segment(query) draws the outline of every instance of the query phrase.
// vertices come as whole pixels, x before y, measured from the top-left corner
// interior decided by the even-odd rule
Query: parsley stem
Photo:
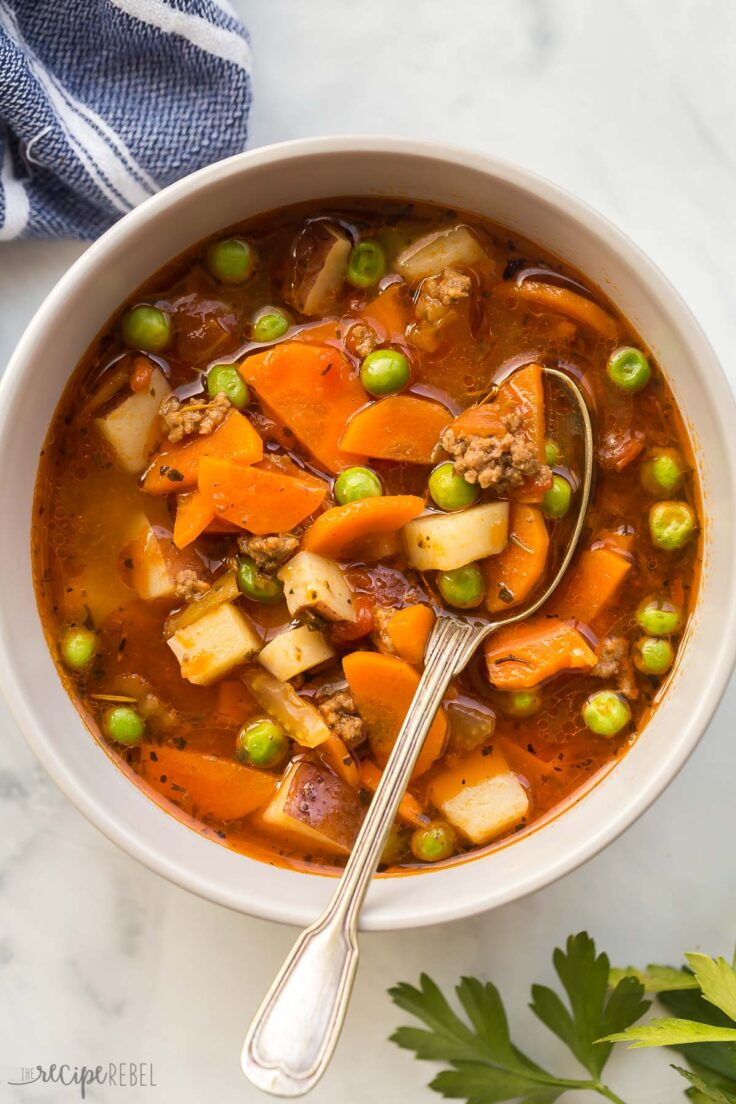
[[[612,1104],[625,1104],[625,1102],[608,1087],[604,1084],[599,1082],[594,1082],[592,1087],[602,1096],[612,1102]]]

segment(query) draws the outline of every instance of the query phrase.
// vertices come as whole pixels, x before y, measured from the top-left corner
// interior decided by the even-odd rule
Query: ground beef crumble
[[[470,296],[472,288],[472,278],[452,267],[446,267],[439,276],[431,276],[423,281],[415,306],[415,317],[420,321],[426,321],[433,324],[442,320],[456,303]]]
[[[638,699],[639,692],[636,682],[635,673],[630,653],[630,643],[625,637],[617,636],[607,636],[601,642],[598,649],[598,660],[595,666],[591,669],[590,675],[605,679],[616,679],[618,691],[630,700]]]
[[[348,690],[339,690],[317,701],[319,710],[332,733],[340,738],[351,751],[364,742],[366,738],[365,725],[357,710],[353,697]]]
[[[371,326],[361,322],[359,322],[350,327],[345,338],[345,344],[349,353],[361,359],[366,357],[378,347],[379,341],[378,336]]]
[[[179,571],[175,578],[175,596],[186,601],[191,601],[207,592],[210,588],[210,584],[205,580],[200,578],[195,570],[191,569],[184,569]]]
[[[549,478],[551,472],[547,465],[539,462],[536,451],[524,432],[524,419],[519,413],[511,413],[503,417],[502,421],[507,432],[502,436],[483,436],[458,434],[449,426],[441,436],[441,444],[454,460],[454,471],[473,484],[477,483],[483,489],[491,488],[500,495],[505,495],[531,477]]]
[[[295,554],[299,546],[299,539],[291,533],[279,533],[262,536],[251,535],[238,537],[238,546],[241,553],[251,558],[259,572],[266,574],[273,574],[289,559]]]
[[[392,643],[388,630],[388,623],[396,612],[396,608],[388,608],[377,604],[373,609],[374,627],[371,634],[371,638],[381,653],[390,654],[395,654],[395,650]]]
[[[177,443],[190,434],[208,435],[218,428],[229,412],[232,405],[226,393],[220,392],[211,401],[206,401],[202,398],[191,399],[183,403],[174,394],[167,397],[161,404],[159,412],[164,422],[166,434],[170,443]]]

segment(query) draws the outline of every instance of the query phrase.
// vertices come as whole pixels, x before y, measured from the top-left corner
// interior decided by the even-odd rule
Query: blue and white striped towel
[[[245,148],[251,94],[250,51],[246,30],[230,11],[227,0],[0,0],[0,241],[22,237],[91,239],[158,189],[193,170]]]

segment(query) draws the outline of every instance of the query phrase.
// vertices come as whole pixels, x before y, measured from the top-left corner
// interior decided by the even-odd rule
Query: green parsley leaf
[[[660,1018],[649,1021],[646,1025],[629,1027],[626,1031],[614,1033],[603,1038],[601,1042],[630,1042],[630,1049],[660,1046],[681,1046],[689,1044],[712,1042],[736,1042],[736,1028],[720,1027],[685,1019],[669,1018]]]
[[[704,999],[723,1011],[732,1021],[736,1021],[736,973],[731,965],[722,957],[715,959],[700,953],[690,953],[685,956],[700,986]]]
[[[531,1011],[564,1042],[595,1079],[599,1077],[612,1051],[612,1042],[598,1043],[601,1038],[629,1027],[645,1013],[651,1004],[643,1000],[644,989],[640,981],[630,976],[621,977],[609,996],[609,960],[605,954],[596,955],[595,942],[584,932],[568,938],[565,952],[558,948],[554,952],[553,961],[570,1003],[570,1012],[556,993],[546,986],[533,985]]]
[[[717,1104],[736,1104],[736,1095],[707,1080],[693,1072],[674,1065],[673,1068],[694,1086],[695,1092],[689,1091],[688,1096],[698,1104],[702,1101],[713,1101]]]
[[[720,1086],[736,1093],[736,1045],[732,1042],[675,1046],[676,1050],[685,1057],[691,1067],[711,1079],[717,1078],[724,1083]],[[688,990],[662,994],[659,999],[661,1004],[675,1017],[711,1024],[722,1027],[729,1027],[733,1024],[725,1014],[713,1005],[704,1000],[699,991]]]
[[[623,978],[628,976],[636,978],[642,985],[647,993],[657,994],[674,990],[699,989],[699,984],[695,976],[689,971],[661,965],[649,965],[643,970],[632,967],[610,969],[609,984],[615,985]]]

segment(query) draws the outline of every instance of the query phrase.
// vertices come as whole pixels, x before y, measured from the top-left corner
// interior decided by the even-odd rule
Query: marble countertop
[[[450,140],[513,159],[570,188],[622,226],[661,266],[697,314],[733,380],[736,147],[736,87],[733,77],[736,7],[727,0],[669,0],[516,0],[465,0],[451,8],[442,0],[318,0],[234,0],[252,33],[255,70],[252,144],[330,132],[383,132]],[[238,1062],[242,1031],[293,937],[292,931],[225,911],[174,887],[128,858],[93,829],[46,778],[3,707],[0,720],[0,1102],[65,1102],[78,1094],[52,1085],[14,1088],[7,1084],[24,1064],[152,1062],[157,1089],[90,1090],[92,1101],[147,1100],[194,1104],[206,1098],[229,1104],[266,1099],[241,1079]],[[628,833],[577,872],[526,900],[470,920],[420,931],[364,936],[362,966],[345,1032],[333,1066],[311,1098],[317,1104],[430,1101],[437,1098],[425,1086],[432,1073],[384,1041],[399,1019],[385,994],[389,985],[427,970],[446,985],[468,972],[497,981],[521,1036],[532,1024],[526,1005],[531,981],[550,978],[550,950],[570,932],[586,927],[617,962],[678,961],[684,949],[729,953],[736,935],[733,842],[736,826],[732,776],[736,683],[732,684],[702,744],[670,789]],[[0,365],[44,295],[83,248],[72,243],[0,245]],[[618,1092],[636,1103],[683,1099],[665,1054],[641,1052],[613,1058],[607,1070]],[[577,1076],[566,1055],[540,1027],[536,1057]]]

